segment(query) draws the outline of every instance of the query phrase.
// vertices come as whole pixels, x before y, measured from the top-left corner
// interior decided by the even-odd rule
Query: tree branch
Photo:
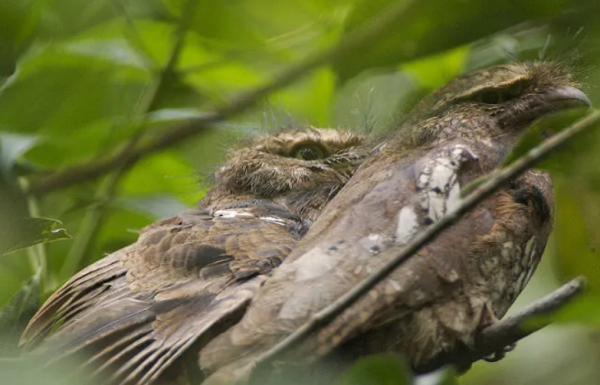
[[[549,317],[537,318],[541,316],[548,316],[555,313],[569,303],[583,292],[585,287],[585,278],[580,276],[565,284],[553,292],[538,300],[530,304],[514,315],[505,318],[497,323],[486,328],[476,336],[475,345],[475,349],[471,355],[471,361],[474,362],[501,350],[506,347],[549,325],[551,321]],[[529,322],[535,319],[537,322]]]
[[[584,130],[600,121],[600,111],[593,111],[591,113],[529,151],[523,156],[507,167],[495,172],[472,193],[463,199],[454,211],[450,212],[411,242],[392,259],[370,276],[354,287],[341,297],[317,313],[306,323],[261,356],[258,361],[258,366],[265,366],[274,361],[279,356],[297,346],[313,333],[331,322],[347,308],[351,306],[359,299],[401,265],[424,246],[435,239],[441,232],[456,223],[461,217],[502,186],[535,165],[569,140]]]
[[[585,285],[585,279],[581,276],[574,279],[542,298],[530,304],[514,315],[505,318],[483,330],[475,336],[475,344],[473,349],[464,348],[449,352],[438,356],[425,367],[418,369],[425,372],[429,372],[449,364],[458,364],[462,367],[465,363],[469,364],[503,351],[508,346],[551,324],[551,316],[563,308],[584,291]]]
[[[355,30],[350,32],[334,47],[321,53],[315,54],[282,72],[271,81],[257,88],[242,94],[226,105],[202,116],[172,128],[152,137],[133,149],[123,149],[108,157],[83,164],[74,166],[43,178],[39,181],[32,184],[27,193],[41,195],[78,183],[94,179],[116,168],[128,169],[143,157],[158,152],[182,142],[206,130],[211,126],[226,119],[243,112],[255,105],[261,100],[270,94],[292,83],[317,68],[332,61],[336,58],[352,52],[367,48],[370,44],[385,35],[396,23],[413,1],[407,0],[393,3],[373,18]]]
[[[89,207],[80,224],[78,233],[60,270],[60,277],[69,277],[82,267],[87,264],[86,257],[95,237],[98,233],[98,229],[102,226],[108,204],[113,200],[119,182],[130,164],[124,163],[114,165],[109,175],[100,185],[95,194],[95,199],[98,203]],[[156,79],[143,91],[133,112],[133,119],[140,117],[140,122],[131,138],[127,140],[121,152],[122,156],[127,156],[135,151],[137,145],[143,137],[143,125],[148,113],[153,110],[163,97],[166,81],[174,71],[181,54],[187,31],[191,25],[197,0],[187,0],[182,6],[182,16],[175,31],[173,44],[166,64],[156,75]]]

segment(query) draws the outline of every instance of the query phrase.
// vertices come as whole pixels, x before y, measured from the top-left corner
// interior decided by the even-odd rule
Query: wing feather
[[[201,338],[208,340],[220,326],[237,321],[267,274],[284,259],[297,240],[297,235],[287,227],[262,220],[258,217],[230,218],[215,218],[204,215],[183,215],[158,222],[144,229],[136,243],[112,254],[81,271],[51,296],[29,324],[22,338],[22,345],[35,352],[45,352],[59,350],[62,354],[53,354],[53,362],[73,354],[85,352],[89,355],[83,366],[91,368],[95,375],[108,375],[114,382],[148,384],[153,382],[191,346]]]

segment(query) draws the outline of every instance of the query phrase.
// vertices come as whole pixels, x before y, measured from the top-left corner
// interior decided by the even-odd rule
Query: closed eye
[[[523,82],[519,81],[506,86],[485,88],[463,98],[463,101],[469,101],[483,104],[496,105],[516,98],[522,95],[523,89]]]

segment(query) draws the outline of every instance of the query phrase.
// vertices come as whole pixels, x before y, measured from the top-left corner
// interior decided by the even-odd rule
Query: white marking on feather
[[[445,156],[436,158],[428,162],[423,169],[417,180],[417,185],[418,189],[423,191],[421,201],[421,207],[427,211],[430,219],[437,221],[448,212],[454,210],[460,203],[460,186],[458,182],[458,171],[464,158],[471,157],[476,158],[474,154],[468,149],[463,146],[457,146],[450,151],[445,152]]]
[[[455,210],[460,204],[461,202],[460,191],[460,187],[459,183],[454,183],[449,191],[447,200],[446,209],[447,212],[451,212]]]
[[[491,138],[485,137],[483,138],[479,138],[478,142],[483,144],[486,146],[491,148],[494,147],[494,143],[492,142]]]
[[[381,235],[372,233],[367,236],[360,239],[359,242],[360,245],[371,254],[376,254],[380,252],[383,248],[383,239]]]
[[[525,250],[524,255],[527,258],[525,266],[530,266],[532,262],[532,253],[535,243],[535,236],[534,236],[528,240],[525,246]]]
[[[376,148],[375,151],[379,152],[380,151],[387,147],[387,142],[384,143]]]
[[[217,217],[226,218],[238,218],[236,217],[245,218],[252,218],[257,217],[253,214],[245,211],[241,211],[229,209],[222,209],[224,210],[219,210],[215,211],[214,215]]]
[[[447,281],[451,283],[452,283],[456,282],[459,278],[459,276],[456,270],[452,269],[451,269],[445,273],[444,278]]]
[[[531,278],[534,272],[534,260],[536,251],[535,248],[535,235],[526,243],[525,253],[527,257],[526,267],[527,271],[523,284],[523,285],[522,290],[527,284]]]
[[[439,220],[446,213],[446,194],[454,179],[456,179],[456,171],[450,167],[450,162],[445,158],[439,158],[434,161],[435,165],[431,169],[426,186],[426,193],[429,200],[429,217],[435,221]]]
[[[510,260],[512,254],[511,253],[513,246],[513,242],[505,242],[504,244],[503,242],[501,253],[502,258],[506,261]]]
[[[445,186],[449,184],[454,172],[443,165],[436,166],[431,174],[430,187],[427,195],[429,196],[429,217],[435,221],[440,220],[446,212],[446,200],[444,194]]]
[[[437,158],[436,160],[439,166],[440,165],[451,169],[453,168],[450,160],[444,157],[440,157],[442,158]],[[454,154],[456,150],[455,149],[452,153],[453,156]]]
[[[529,266],[524,282],[524,286],[520,289],[523,289],[527,284],[531,278],[535,270],[532,264],[531,266]]]
[[[390,279],[386,282],[392,287],[395,292],[400,292],[402,289],[402,287],[397,281]]]
[[[400,244],[406,244],[411,238],[417,229],[418,227],[417,215],[413,208],[408,206],[404,206],[400,211],[398,217],[398,222],[396,232],[396,242]]]
[[[286,220],[276,217],[265,216],[263,217],[259,217],[261,220],[278,225],[282,226],[286,226],[287,224]]]
[[[516,288],[517,286],[518,290],[515,294],[517,294],[517,295],[521,292],[524,287],[526,283],[526,277],[527,275],[525,271],[518,276]]]
[[[314,279],[326,274],[327,274],[336,266],[334,258],[328,255],[324,250],[319,247],[315,247],[309,251],[293,263],[296,267],[295,276],[295,282],[300,282]]]

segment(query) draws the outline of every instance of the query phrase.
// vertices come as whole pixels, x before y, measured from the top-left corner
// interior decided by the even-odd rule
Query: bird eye
[[[499,104],[511,99],[515,98],[521,95],[522,90],[522,86],[521,82],[516,82],[507,87],[495,89],[490,89],[484,90],[480,92],[476,95],[476,100],[481,103],[488,104]]]
[[[325,151],[319,146],[315,144],[302,144],[295,147],[292,151],[292,156],[298,159],[310,161],[322,159],[326,157]]]
[[[488,104],[497,104],[501,103],[504,99],[502,93],[498,90],[487,90],[482,92],[478,95],[478,99],[481,103]]]
[[[523,84],[520,82],[516,82],[512,84],[506,89],[507,96],[508,94],[510,98],[512,98],[517,97],[521,95],[523,88]]]

